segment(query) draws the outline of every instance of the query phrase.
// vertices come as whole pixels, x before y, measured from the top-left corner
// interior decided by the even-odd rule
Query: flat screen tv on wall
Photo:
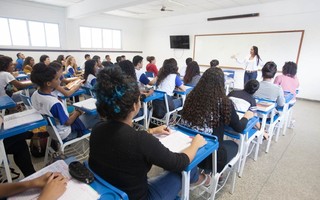
[[[175,49],[190,49],[190,46],[189,35],[173,35],[171,36],[170,37],[170,48]]]

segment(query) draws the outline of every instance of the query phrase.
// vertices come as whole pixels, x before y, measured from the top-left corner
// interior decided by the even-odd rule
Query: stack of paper
[[[261,101],[257,103],[257,109],[261,111],[268,111],[273,108],[275,104],[271,102],[269,102]]]
[[[94,200],[99,199],[100,195],[92,188],[88,185],[84,183],[82,183],[76,180],[71,177],[68,171],[68,166],[63,160],[59,160],[35,173],[24,179],[22,181],[30,180],[40,176],[48,172],[58,172],[62,174],[64,176],[69,179],[68,183],[67,184],[67,189],[63,195],[58,199],[60,200],[69,200],[73,199],[80,200]],[[39,196],[41,191],[38,189],[31,189],[24,192],[9,198],[9,200],[30,200],[37,199]]]

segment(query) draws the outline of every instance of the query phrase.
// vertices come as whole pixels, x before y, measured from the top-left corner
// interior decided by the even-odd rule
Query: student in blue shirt
[[[85,114],[80,110],[76,110],[69,115],[66,106],[59,101],[57,97],[51,95],[52,90],[56,89],[60,84],[60,74],[52,67],[49,65],[47,68],[43,63],[39,63],[35,65],[33,70],[31,74],[31,81],[39,86],[39,90],[35,91],[31,98],[32,104],[34,108],[38,110],[42,114],[47,115],[54,118],[56,122],[56,126],[60,136],[63,141],[68,141],[83,135],[83,131],[87,129],[92,127],[98,120],[98,116],[92,116]]]
[[[90,88],[94,86],[96,82],[96,75],[98,70],[98,66],[96,61],[94,60],[87,60],[85,63],[85,68],[84,77],[85,83],[84,81],[85,86]]]
[[[143,66],[143,57],[142,57],[138,55],[133,58],[133,66],[134,64],[137,80],[139,83],[140,81],[140,86],[147,85],[154,85],[157,80],[157,78],[155,78],[150,81],[143,71],[141,70]]]
[[[24,54],[23,54],[19,52],[18,54],[17,52],[17,57],[15,69],[17,71],[22,71],[23,69],[22,70],[24,60],[25,58]]]

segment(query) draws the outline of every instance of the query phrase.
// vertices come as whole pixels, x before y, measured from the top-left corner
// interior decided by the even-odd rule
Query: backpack
[[[31,139],[30,144],[30,151],[32,155],[32,156],[37,157],[42,157],[44,156],[46,151],[47,141],[49,136],[48,132],[37,132],[39,133],[34,133]]]

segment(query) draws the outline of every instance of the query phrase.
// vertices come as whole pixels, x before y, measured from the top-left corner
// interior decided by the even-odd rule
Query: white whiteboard
[[[209,66],[210,61],[213,59],[218,59],[221,67],[243,68],[243,66],[230,57],[234,55],[241,60],[250,55],[250,48],[253,46],[257,46],[259,50],[259,54],[263,62],[274,61],[278,66],[278,70],[281,70],[285,62],[290,61],[298,63],[299,55],[304,33],[304,30],[295,30],[291,31],[258,32],[240,33],[215,34],[205,35],[194,35],[194,44],[193,59],[203,66]]]

